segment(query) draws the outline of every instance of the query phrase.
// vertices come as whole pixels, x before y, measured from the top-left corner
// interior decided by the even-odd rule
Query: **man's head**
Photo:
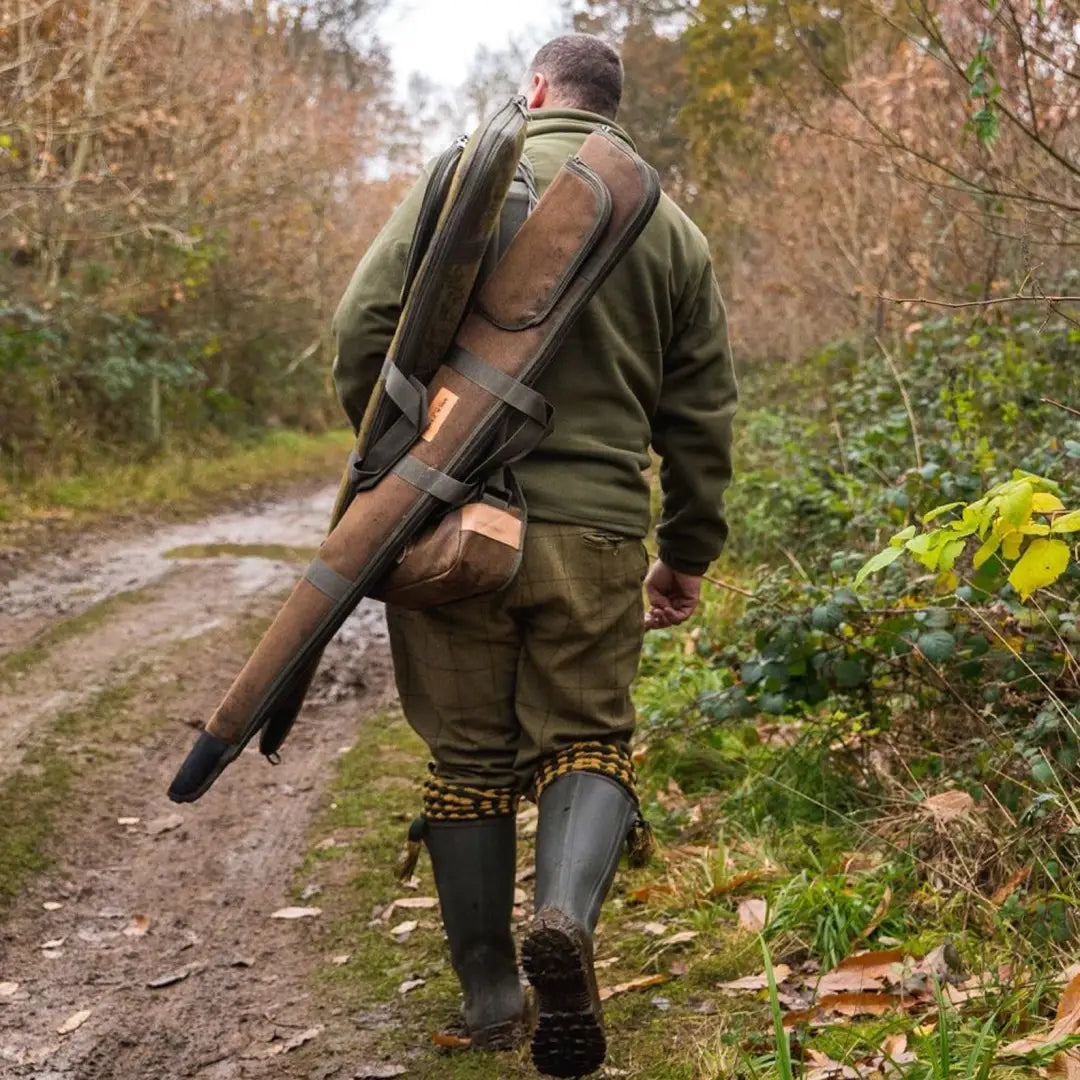
[[[570,34],[553,39],[539,49],[531,64],[523,91],[530,109],[550,108],[577,109],[596,113],[612,119],[616,116],[622,89],[622,64],[617,52],[597,37],[586,34]]]

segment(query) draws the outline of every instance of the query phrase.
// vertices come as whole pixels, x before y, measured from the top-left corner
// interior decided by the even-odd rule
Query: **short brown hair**
[[[622,92],[623,74],[621,59],[614,49],[596,36],[576,32],[555,38],[541,47],[532,61],[531,73],[543,74],[554,93],[569,107],[597,113],[612,119],[616,116]]]

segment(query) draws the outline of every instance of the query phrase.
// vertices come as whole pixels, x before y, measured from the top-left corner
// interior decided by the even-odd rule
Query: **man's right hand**
[[[645,580],[645,588],[650,607],[645,617],[645,629],[658,629],[678,625],[686,621],[695,611],[700,598],[701,577],[675,571],[658,559],[650,569]]]

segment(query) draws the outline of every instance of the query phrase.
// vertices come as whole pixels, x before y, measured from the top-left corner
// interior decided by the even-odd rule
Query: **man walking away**
[[[515,881],[516,807],[523,793],[538,800],[535,916],[523,939],[523,967],[537,994],[538,1015],[531,1053],[539,1071],[558,1077],[582,1076],[600,1067],[607,1051],[593,968],[593,932],[624,845],[639,819],[629,747],[635,720],[630,694],[645,631],[686,621],[697,605],[701,576],[721,549],[726,533],[721,498],[730,478],[731,422],[737,399],[723,306],[704,236],[671,200],[664,196],[644,231],[572,327],[562,348],[536,386],[556,410],[553,434],[514,468],[529,510],[521,570],[508,588],[497,594],[416,611],[387,608],[396,678],[405,717],[429,746],[434,765],[425,787],[426,834],[453,964],[464,994],[464,1018],[475,1048],[504,1049],[521,1033],[523,1000],[510,924]],[[590,133],[602,127],[632,145],[615,118],[623,85],[619,55],[594,36],[557,37],[539,50],[528,74],[525,92],[531,115],[524,149],[541,192]],[[335,316],[337,389],[354,428],[359,424],[397,324],[406,261],[427,177],[403,201],[359,264]],[[649,446],[660,456],[659,557],[650,570],[642,540],[650,525]]]

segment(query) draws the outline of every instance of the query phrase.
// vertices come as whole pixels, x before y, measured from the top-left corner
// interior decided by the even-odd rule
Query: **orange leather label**
[[[484,503],[471,503],[462,508],[461,530],[481,534],[497,542],[517,549],[521,547],[522,531],[522,520],[512,513]]]
[[[459,395],[444,387],[437,392],[429,404],[428,416],[429,424],[422,434],[422,439],[429,442],[433,440],[459,399]]]

